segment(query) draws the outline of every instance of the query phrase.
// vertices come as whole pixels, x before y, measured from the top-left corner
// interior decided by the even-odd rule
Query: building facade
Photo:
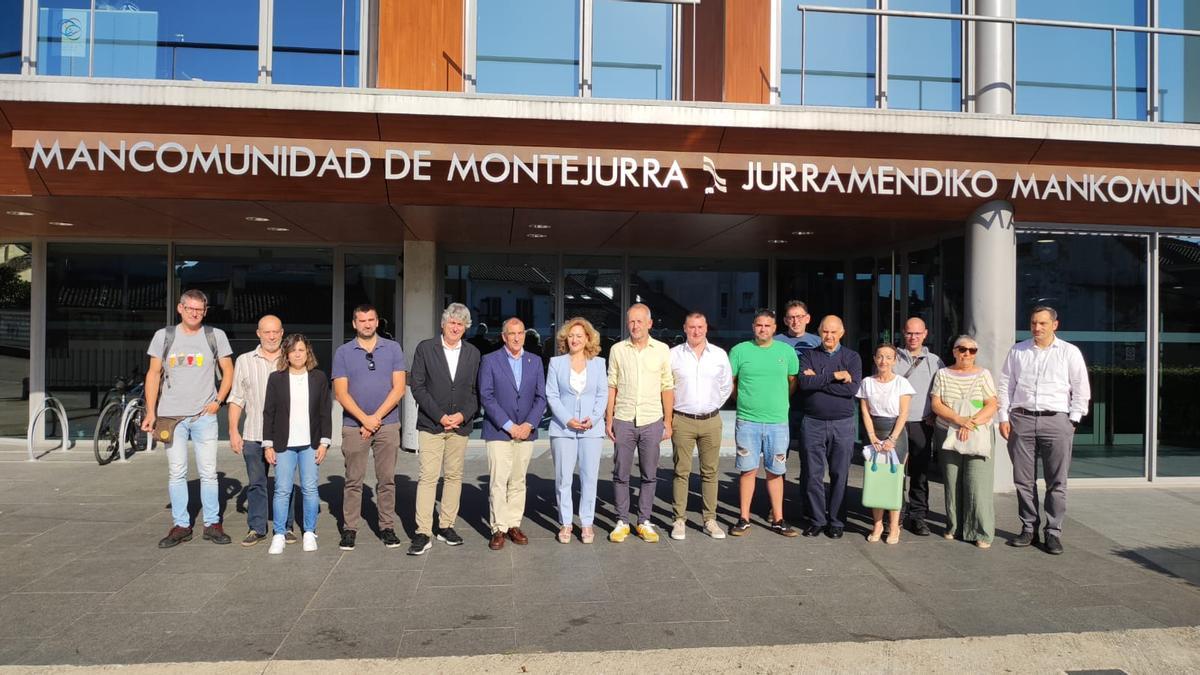
[[[961,332],[978,336],[981,363],[996,370],[1009,345],[1027,334],[1027,311],[1037,303],[1059,307],[1063,338],[1079,344],[1088,360],[1095,401],[1078,432],[1072,478],[1137,483],[1200,478],[1200,410],[1186,387],[1200,372],[1200,3],[1177,0],[827,0],[819,6],[768,0],[296,0],[98,3],[92,0],[0,0],[0,436],[22,444],[47,395],[65,404],[74,437],[89,439],[103,398],[116,377],[145,371],[145,347],[154,330],[172,319],[179,290],[200,287],[213,299],[208,321],[227,330],[237,352],[253,346],[256,318],[269,311],[311,338],[324,362],[347,336],[349,309],[362,301],[379,305],[385,328],[409,349],[434,332],[441,307],[461,300],[475,315],[469,339],[486,348],[497,344],[500,321],[516,314],[532,329],[526,345],[550,358],[555,328],[568,316],[587,316],[610,342],[623,336],[623,307],[640,299],[655,312],[655,335],[675,342],[688,310],[707,314],[713,341],[727,347],[747,337],[754,310],[802,298],[815,316],[843,315],[848,345],[868,355],[877,343],[894,341],[907,316],[921,316],[930,327],[930,348],[942,354]],[[57,433],[35,423],[36,440]]]

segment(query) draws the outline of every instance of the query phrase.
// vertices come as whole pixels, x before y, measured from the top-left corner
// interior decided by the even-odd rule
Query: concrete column
[[[1016,271],[1016,247],[1012,205],[1008,201],[995,200],[978,207],[967,221],[965,237],[966,264],[965,269],[965,330],[974,336],[980,349],[976,363],[992,372],[993,378],[998,378],[1000,366],[1015,341]],[[997,433],[995,460],[995,490],[1008,491],[1012,489],[1012,467],[1003,441]]]
[[[1014,114],[1014,81],[1012,43],[1013,30],[1010,24],[986,22],[976,22],[974,29],[975,33],[975,112],[990,114]],[[1015,18],[1016,0],[976,0],[976,15]]]
[[[411,356],[420,342],[437,334],[438,322],[441,308],[439,291],[442,275],[438,260],[436,243],[424,241],[405,241],[403,252],[403,296],[402,347],[411,365]],[[417,447],[416,406],[409,389],[403,401],[402,447],[414,451]]]

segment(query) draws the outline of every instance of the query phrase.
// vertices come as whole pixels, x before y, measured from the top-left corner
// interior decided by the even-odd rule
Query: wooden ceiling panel
[[[638,250],[686,251],[701,242],[746,220],[751,216],[736,214],[692,214],[644,212],[636,214],[606,245],[619,249]]]
[[[261,206],[296,224],[324,240],[333,243],[376,245],[390,244],[399,245],[406,239],[414,237],[407,231],[405,221],[388,204],[323,203],[319,202],[262,202]]]
[[[720,152],[762,155],[781,155],[831,157],[876,157],[892,159],[927,159],[931,160],[1012,163],[1026,163],[1033,157],[1041,141],[1037,139],[987,138],[965,138],[946,136],[768,129],[728,128],[720,145]]]
[[[1043,143],[1034,157],[1034,162],[1038,164],[1153,169],[1166,171],[1173,170],[1194,172],[1200,170],[1200,148],[1167,147],[1159,146],[1118,146],[1103,144],[1048,140]]]
[[[476,246],[480,245],[506,247],[512,230],[513,209],[466,206],[397,205],[393,208],[419,240],[444,242],[451,245],[460,244]]]
[[[255,202],[235,200],[170,199],[140,199],[131,201],[149,210],[196,227],[221,239],[259,241],[291,241],[306,242],[321,241],[321,238]],[[287,228],[287,232],[277,232],[267,228]],[[262,221],[252,220],[259,218],[267,219]]]
[[[592,211],[540,209],[515,209],[509,245],[522,244],[530,250],[560,249],[591,250],[601,246],[628,221],[634,216],[634,212],[620,211]],[[534,225],[550,226],[547,228],[538,228]],[[532,235],[544,235],[544,237],[528,237]]]
[[[476,118],[458,118],[398,115],[380,115],[379,120],[381,140],[436,143],[531,146],[538,147],[591,148],[701,152],[716,152],[723,132],[722,128],[675,125],[661,125],[558,121]]]

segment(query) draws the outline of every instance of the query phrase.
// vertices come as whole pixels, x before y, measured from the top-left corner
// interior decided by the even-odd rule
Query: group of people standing
[[[544,414],[551,413],[548,432],[555,469],[560,544],[578,540],[593,543],[601,448],[606,437],[614,443],[612,498],[617,521],[606,537],[617,544],[633,534],[650,543],[660,539],[652,516],[661,442],[671,440],[674,469],[671,538],[685,539],[693,457],[698,455],[701,490],[701,531],[714,538],[747,535],[760,467],[765,473],[769,530],[783,536],[842,538],[846,524],[846,488],[860,417],[871,452],[885,453],[909,472],[908,527],[915,535],[928,536],[929,471],[935,452],[945,478],[947,537],[990,547],[995,530],[992,502],[994,422],[1010,448],[1023,532],[1008,543],[1025,547],[1040,541],[1035,461],[1041,454],[1047,486],[1045,550],[1059,554],[1073,431],[1091,398],[1080,350],[1055,336],[1058,315],[1047,306],[1031,312],[1031,338],[1012,347],[997,380],[975,363],[979,344],[964,334],[953,343],[954,363],[948,367],[924,345],[928,331],[919,317],[905,322],[903,349],[884,343],[874,351],[875,374],[864,378],[858,353],[841,345],[845,327],[837,316],[824,316],[815,335],[805,331],[811,319],[803,301],[785,305],[785,332],[778,333],[774,311],[758,310],[751,326],[753,337],[727,351],[707,341],[708,319],[697,311],[684,317],[685,342],[671,348],[651,336],[651,309],[637,302],[626,313],[628,334],[602,358],[599,332],[583,317],[568,319],[556,334],[557,352],[544,372],[541,358],[524,350],[527,330],[519,317],[508,318],[501,327],[502,348],[485,355],[462,338],[472,324],[469,308],[455,302],[442,311],[440,334],[418,344],[409,365],[399,344],[378,335],[379,313],[367,304],[353,309],[354,338],[336,350],[330,376],[320,371],[307,338],[285,333],[278,317],[264,316],[258,325],[259,346],[234,361],[224,332],[202,324],[208,298],[192,289],[179,298],[180,323],[157,332],[148,350],[146,429],[167,442],[173,527],[158,545],[167,548],[192,539],[186,488],[188,439],[192,441],[201,483],[203,538],[230,544],[218,519],[216,480],[217,410],[229,402],[230,445],[245,458],[248,479],[246,547],[271,537],[270,553],[282,553],[295,540],[316,551],[317,475],[332,438],[330,390],[342,408],[341,443],[345,464],[340,549],[355,549],[368,459],[374,460],[378,534],[385,547],[397,548],[394,472],[400,441],[399,403],[409,387],[417,408],[419,468],[410,555],[423,555],[436,539],[452,547],[465,543],[456,531],[468,434],[480,413],[488,463],[490,549],[529,543],[521,529],[526,501],[526,475]],[[726,530],[717,519],[718,464],[723,431],[720,410],[732,396],[736,403],[735,429],[738,517]],[[792,444],[797,445],[807,525],[798,533],[783,514],[784,477]],[[875,510],[868,541],[899,542],[902,514]],[[297,470],[303,507],[301,538],[293,534],[291,495]],[[272,530],[268,533],[268,466],[276,466]],[[636,513],[631,505],[631,478],[635,462],[641,475]],[[579,474],[579,503],[573,502],[575,473]],[[439,479],[443,490],[434,522]]]

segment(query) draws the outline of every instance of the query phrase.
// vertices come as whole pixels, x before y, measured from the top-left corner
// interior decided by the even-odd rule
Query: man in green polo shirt
[[[739,481],[740,517],[730,530],[732,536],[742,536],[748,531],[751,506],[760,462],[766,472],[766,484],[771,503],[770,528],[782,536],[793,537],[797,534],[787,523],[783,516],[783,494],[789,438],[789,398],[795,388],[799,367],[799,360],[793,347],[772,338],[777,330],[774,311],[762,309],[755,313],[753,325],[754,339],[736,345],[729,353],[737,402],[735,437],[737,449],[735,466],[741,474]]]

